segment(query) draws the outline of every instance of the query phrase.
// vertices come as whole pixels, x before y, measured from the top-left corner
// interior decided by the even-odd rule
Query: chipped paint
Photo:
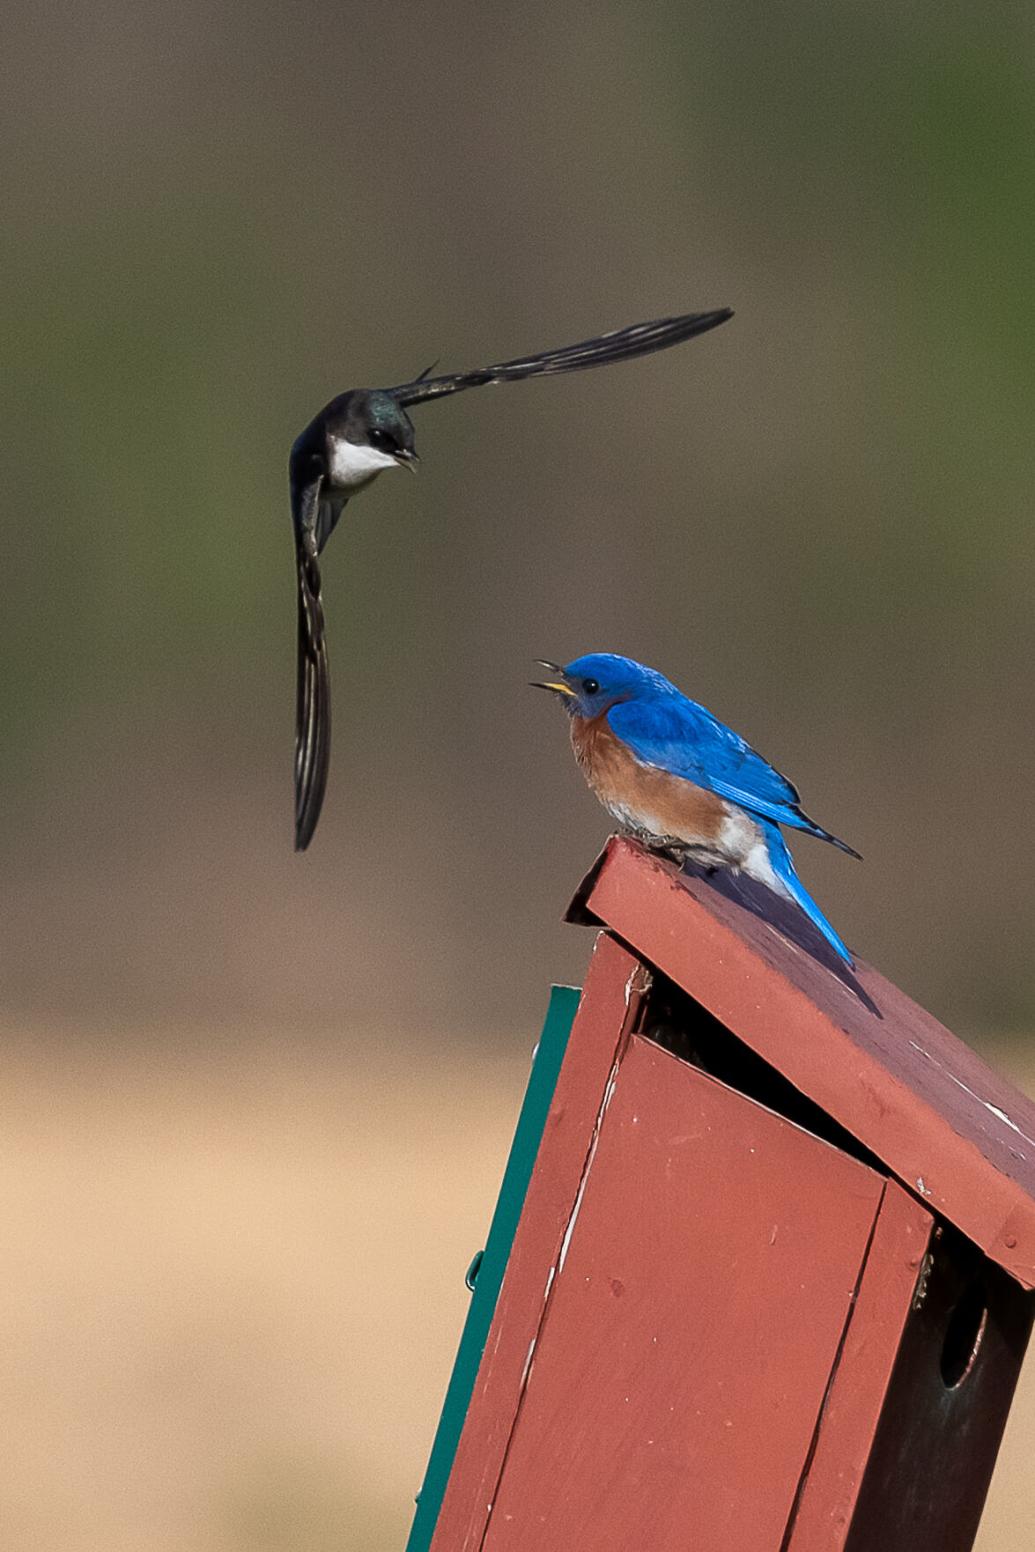
[[[571,1214],[562,1241],[556,1269],[558,1276],[563,1270],[574,1231],[580,1213],[585,1191],[596,1152],[599,1138],[599,1123],[591,1143],[590,1150]]]
[[[929,1252],[923,1256],[918,1269],[918,1276],[911,1305],[911,1309],[915,1312],[921,1309],[927,1296],[929,1280],[934,1263],[934,1256]]]
[[[520,1380],[520,1388],[523,1392],[531,1371],[535,1351],[538,1339],[538,1332],[533,1337],[529,1345]]]
[[[558,1275],[562,1272],[581,1208],[598,1145],[601,1125],[614,1094],[622,1053],[621,1047],[614,1059],[594,1129],[587,1157],[571,1214],[563,1237],[556,1268]],[[629,1010],[633,984],[641,967],[637,966],[629,977],[625,988],[627,1014]]]
[[[983,1097],[971,1088],[915,1041],[909,1040],[910,1047],[927,1060],[933,1063],[956,1086],[974,1100],[999,1121],[1007,1126],[1031,1147],[1035,1148],[1035,1139],[1027,1135],[1011,1118],[1003,1109]],[[1026,1155],[1020,1154],[1020,1158],[1025,1159]]]
[[[990,1102],[985,1101],[985,1106],[988,1110],[1031,1146],[1035,1147],[1035,1140],[1028,1136],[1009,1116],[1005,1111]],[[1026,1157],[1022,1153],[1021,1158]]]
[[[650,973],[642,963],[638,961],[633,968],[626,981],[624,992],[624,998],[626,1013],[630,1010],[634,993],[644,993],[649,989],[651,981]]]
[[[564,1234],[556,1263],[550,1267],[543,1296],[544,1310],[555,1280],[563,1270],[574,1231],[577,1223],[597,1148],[601,1125],[614,1094],[622,1052],[621,1046],[614,1058],[594,1127],[589,1149],[571,1213]],[[623,997],[625,1012],[624,1024],[627,1028],[634,997],[643,995],[651,984],[651,972],[638,960],[626,978]],[[594,957],[607,938],[599,933],[592,948]]]

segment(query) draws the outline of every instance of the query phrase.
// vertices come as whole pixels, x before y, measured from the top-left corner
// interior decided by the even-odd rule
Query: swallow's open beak
[[[576,693],[563,679],[564,670],[558,665],[546,660],[534,660],[541,666],[560,677],[556,680],[548,681],[530,681],[531,687],[541,688],[571,698],[576,698]]]
[[[398,466],[406,468],[412,472],[416,473],[420,461],[418,455],[414,451],[400,448],[394,454],[395,461]]]

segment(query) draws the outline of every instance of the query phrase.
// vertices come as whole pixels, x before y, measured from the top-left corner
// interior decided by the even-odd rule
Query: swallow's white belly
[[[366,483],[384,469],[396,467],[396,461],[392,455],[367,445],[358,445],[341,438],[332,442],[329,475],[332,484],[338,488],[353,489]]]

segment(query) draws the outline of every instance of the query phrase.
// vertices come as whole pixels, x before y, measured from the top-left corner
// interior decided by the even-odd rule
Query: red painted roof
[[[869,966],[858,961],[854,975],[839,973],[803,929],[797,913],[768,893],[753,896],[756,909],[764,902],[770,921],[751,911],[752,893],[720,873],[714,883],[645,851],[631,840],[612,838],[577,895],[568,920],[603,924],[678,985],[869,1149],[914,1195],[957,1227],[1026,1288],[1035,1288],[1035,1104],[998,1075],[939,1022]]]

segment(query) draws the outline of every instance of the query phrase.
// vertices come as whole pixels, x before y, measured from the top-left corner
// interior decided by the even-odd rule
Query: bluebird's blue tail
[[[839,956],[851,967],[853,960],[846,946],[802,885],[795,871],[790,853],[780,830],[773,824],[761,821],[766,836],[770,863],[783,890],[801,909]]]

